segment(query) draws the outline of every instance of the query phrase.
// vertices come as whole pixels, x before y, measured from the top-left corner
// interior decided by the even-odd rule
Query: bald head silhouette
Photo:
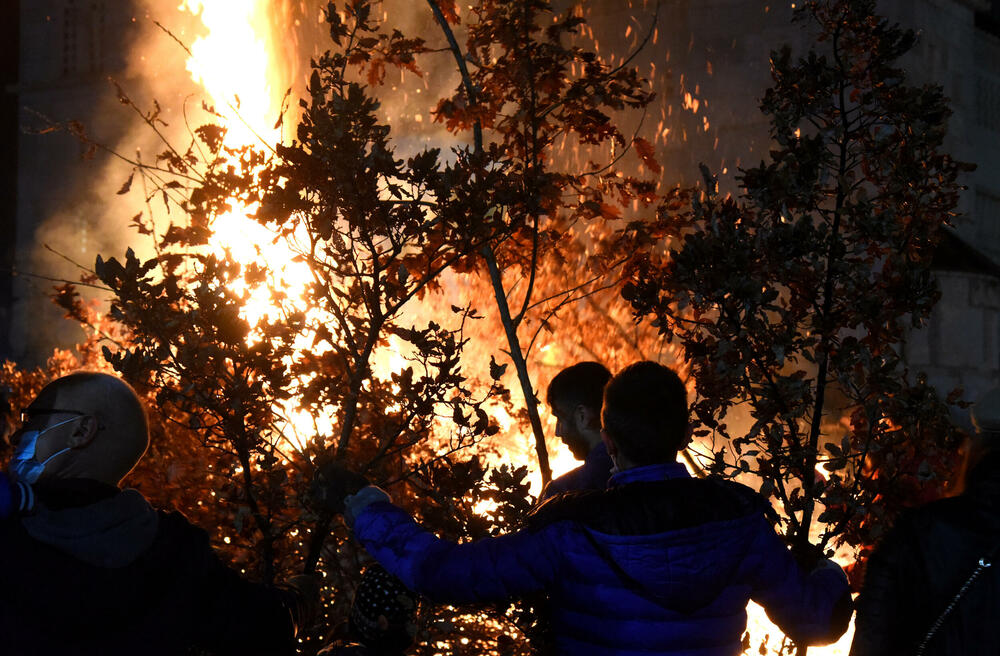
[[[141,459],[149,444],[148,424],[142,404],[132,387],[117,377],[100,372],[77,372],[55,380],[46,386],[26,409],[34,429],[45,430],[36,447],[36,460],[41,461],[65,448],[70,450],[53,458],[47,466],[40,480],[60,478],[89,478],[117,486]]]

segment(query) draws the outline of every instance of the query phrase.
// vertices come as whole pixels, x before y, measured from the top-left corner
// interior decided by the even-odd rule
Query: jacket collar
[[[120,568],[135,562],[153,543],[159,531],[159,515],[138,491],[132,489],[120,490],[116,487],[82,479],[67,479],[40,486],[38,503],[33,514],[21,518],[21,524],[31,537],[91,565],[102,568]]]
[[[89,505],[112,498],[122,492],[119,488],[93,479],[73,478],[50,478],[42,480],[35,484],[34,489],[39,500],[50,510],[61,510]]]
[[[602,440],[590,450],[585,458],[584,462],[587,464],[594,462],[603,462],[610,459],[605,445]]]
[[[691,476],[683,464],[676,462],[670,462],[633,468],[613,474],[609,482],[609,486],[615,486],[642,481],[657,481],[678,478],[690,478]]]

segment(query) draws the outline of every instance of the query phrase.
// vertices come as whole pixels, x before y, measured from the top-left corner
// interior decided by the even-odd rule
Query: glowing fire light
[[[191,45],[187,68],[195,82],[201,85],[225,123],[224,145],[229,148],[271,145],[281,140],[280,130],[273,127],[281,99],[272,92],[285,86],[277,78],[273,36],[264,9],[265,0],[184,0],[177,9],[199,16],[207,32]],[[243,206],[234,199],[231,203],[233,210],[214,218],[209,246],[215,255],[244,263],[263,262],[290,303],[301,308],[305,289],[312,278],[307,263],[296,260],[287,242],[278,239],[264,226],[250,218],[257,209],[256,204]],[[279,408],[286,421],[285,431],[294,448],[302,450],[309,435],[333,430],[332,411],[326,416],[315,416],[300,410],[290,401]],[[229,286],[234,293],[248,296],[241,307],[241,315],[252,327],[276,310],[267,285],[253,287],[239,280]],[[259,337],[252,331],[248,339],[251,343]]]
[[[275,143],[281,139],[280,131],[271,127],[279,110],[280,94],[273,93],[287,85],[277,78],[276,54],[271,27],[263,10],[266,0],[183,0],[177,9],[200,17],[208,32],[192,44],[187,66],[193,80],[202,86],[218,111],[226,117],[225,145],[230,148]],[[215,218],[210,246],[215,254],[244,262],[264,260],[291,301],[303,298],[303,292],[311,277],[307,264],[294,261],[294,253],[282,242],[275,243],[271,232],[249,217],[257,208],[233,202],[234,210]],[[505,435],[516,434],[506,447],[506,462],[517,465],[527,463],[532,472],[533,489],[537,494],[540,484],[530,436],[516,431],[514,418],[499,408],[495,417]],[[275,310],[267,287],[257,289],[238,283],[233,286],[234,293],[250,296],[242,309],[243,317],[252,325]],[[332,415],[318,418],[289,405],[281,410],[297,436],[333,430]],[[776,654],[780,631],[770,623],[759,606],[751,604],[747,611],[752,653],[766,635],[771,635],[770,648]],[[554,476],[566,472],[579,464],[565,447],[559,445],[550,454]],[[834,645],[809,650],[814,656],[837,656],[848,653],[853,630],[853,622],[847,634]],[[407,363],[397,352],[386,357],[375,367],[382,373],[401,370]],[[701,105],[708,103],[697,98],[697,87],[694,94],[685,93],[683,108],[697,114]],[[837,560],[843,564],[850,562],[850,554],[838,554]],[[657,129],[660,138],[666,138],[670,128]],[[489,504],[483,504],[480,513],[492,510]],[[705,117],[703,127],[707,131],[710,125]],[[296,445],[299,449],[305,444],[300,438]]]
[[[187,68],[195,82],[201,84],[219,106],[223,107],[235,102],[245,122],[229,121],[227,145],[243,145],[256,142],[255,132],[263,138],[277,137],[273,130],[268,130],[268,117],[273,117],[277,108],[273,103],[269,75],[273,70],[269,28],[258,10],[261,0],[184,0],[178,9],[199,15],[209,33],[191,44],[192,57],[187,60]]]
[[[283,86],[273,82],[275,66],[270,27],[262,10],[262,0],[184,0],[179,9],[199,16],[208,32],[192,44],[187,66],[193,80],[202,86],[226,121],[225,146],[233,148],[249,145],[273,144],[281,139],[280,131],[272,127],[279,108],[272,89]],[[290,299],[300,299],[311,276],[305,263],[292,261],[294,254],[281,242],[273,243],[273,236],[267,229],[248,217],[256,210],[256,206],[240,207],[235,201],[233,211],[215,218],[210,245],[217,255],[230,257],[242,262],[263,260],[278,277]],[[250,292],[250,299],[243,305],[242,316],[253,326],[273,309],[267,288],[250,290],[243,284],[232,287],[235,293]]]

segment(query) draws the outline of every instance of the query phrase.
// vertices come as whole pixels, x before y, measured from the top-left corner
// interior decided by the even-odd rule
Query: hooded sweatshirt
[[[245,581],[216,558],[205,532],[189,524],[182,515],[154,510],[140,493],[82,478],[36,484],[37,502],[34,514],[0,521],[0,652],[6,656],[165,654],[182,654],[192,647],[203,647],[217,654],[292,654],[294,629],[283,591]]]
[[[804,644],[831,642],[846,630],[851,603],[845,574],[832,562],[810,573],[802,571],[766,519],[767,503],[743,485],[714,479],[692,479],[681,464],[671,463],[627,470],[612,477],[610,489],[560,495],[539,506],[524,529],[508,535],[458,545],[439,539],[416,524],[404,511],[384,501],[371,504],[356,517],[353,531],[371,554],[412,589],[442,603],[497,601],[544,591],[549,594],[553,638],[557,653],[589,656],[674,654],[696,656],[727,656],[740,653],[748,600],[757,600],[784,631]]]

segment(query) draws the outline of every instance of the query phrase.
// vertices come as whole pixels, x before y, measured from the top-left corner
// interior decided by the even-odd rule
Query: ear
[[[578,404],[574,411],[574,419],[577,423],[578,429],[586,429],[592,426],[593,413],[588,407],[582,404]]]
[[[606,449],[608,453],[612,458],[616,458],[618,454],[618,448],[611,437],[602,429],[600,433],[602,441],[605,445]]]
[[[92,415],[84,415],[80,419],[67,441],[67,446],[74,449],[85,447],[93,441],[99,428],[99,423],[96,417]]]

